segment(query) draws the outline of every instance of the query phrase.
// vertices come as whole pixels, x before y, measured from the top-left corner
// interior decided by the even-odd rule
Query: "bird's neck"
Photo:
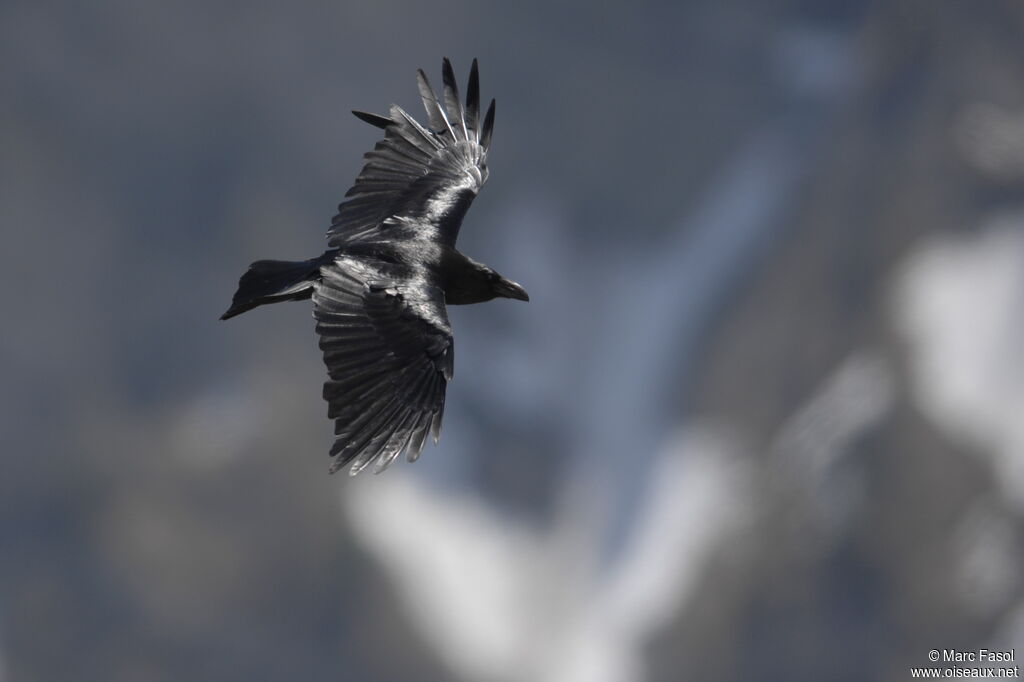
[[[490,268],[474,261],[455,249],[445,249],[439,270],[441,285],[445,292],[446,303],[456,305],[484,302],[494,298]]]

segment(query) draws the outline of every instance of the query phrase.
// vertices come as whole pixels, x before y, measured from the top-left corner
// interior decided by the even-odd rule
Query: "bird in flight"
[[[365,157],[366,162],[327,231],[329,250],[319,257],[300,262],[256,260],[242,276],[230,307],[220,318],[225,320],[264,304],[311,298],[319,341],[329,376],[322,391],[335,426],[331,473],[346,465],[353,476],[371,464],[380,473],[405,451],[410,462],[419,458],[429,432],[437,444],[443,416],[446,386],[453,376],[454,340],[445,305],[480,303],[499,297],[529,301],[525,289],[454,248],[462,220],[488,176],[487,160],[496,108],[493,99],[481,123],[478,68],[474,59],[463,106],[450,60],[443,59],[443,99],[439,98],[421,69],[416,77],[427,118],[425,127],[395,104],[387,117],[354,110],[356,117],[383,130],[385,135]]]

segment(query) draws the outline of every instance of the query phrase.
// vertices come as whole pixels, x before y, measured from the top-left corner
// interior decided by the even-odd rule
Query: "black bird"
[[[317,330],[329,376],[322,391],[335,426],[331,473],[350,463],[353,476],[373,462],[379,473],[406,450],[410,462],[418,459],[429,431],[437,444],[443,415],[446,385],[453,375],[454,345],[445,305],[479,303],[498,297],[530,300],[523,287],[457,251],[455,244],[464,215],[488,176],[487,162],[496,105],[492,99],[481,126],[477,61],[471,67],[465,106],[461,103],[451,63],[443,60],[443,106],[421,69],[417,81],[429,123],[426,129],[398,106],[392,105],[389,118],[354,110],[356,117],[384,130],[384,138],[363,157],[367,160],[326,234],[331,248],[318,258],[297,262],[266,260],[254,262],[242,277],[229,309],[220,318],[227,319],[264,304],[312,298]]]

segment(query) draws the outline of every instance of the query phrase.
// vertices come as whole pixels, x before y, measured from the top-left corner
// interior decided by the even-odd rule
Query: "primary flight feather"
[[[426,128],[398,106],[392,106],[387,117],[355,110],[356,117],[384,130],[384,137],[363,157],[367,160],[326,232],[330,249],[315,259],[297,262],[266,260],[254,262],[242,276],[231,305],[220,319],[227,319],[263,304],[312,298],[317,330],[329,377],[322,391],[335,426],[331,473],[348,464],[353,475],[372,464],[379,473],[404,452],[411,462],[419,457],[429,433],[437,443],[443,417],[446,388],[454,373],[454,343],[445,305],[485,302],[497,297],[530,300],[523,287],[455,249],[461,221],[488,176],[487,160],[496,109],[493,99],[481,123],[477,61],[472,63],[464,106],[449,59],[443,59],[441,100],[421,69],[416,77],[427,118]]]

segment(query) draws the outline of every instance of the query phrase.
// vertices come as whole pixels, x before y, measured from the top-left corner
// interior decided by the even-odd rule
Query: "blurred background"
[[[423,3],[7,2],[0,6],[0,216],[3,226],[0,349],[0,681],[343,680],[610,682],[698,680],[904,680],[932,648],[1024,647],[1024,76],[1024,6],[1016,2],[694,0],[687,2]],[[325,375],[308,302],[277,305],[219,323],[241,272],[256,258],[304,259],[321,253],[329,220],[378,134],[348,113],[400,104],[422,119],[413,73],[422,66],[436,83],[446,54],[464,82],[472,57],[480,58],[483,97],[499,100],[489,183],[466,218],[459,248],[525,285],[533,298],[450,310],[459,348],[441,445],[378,476],[327,476],[332,429],[320,393]]]

